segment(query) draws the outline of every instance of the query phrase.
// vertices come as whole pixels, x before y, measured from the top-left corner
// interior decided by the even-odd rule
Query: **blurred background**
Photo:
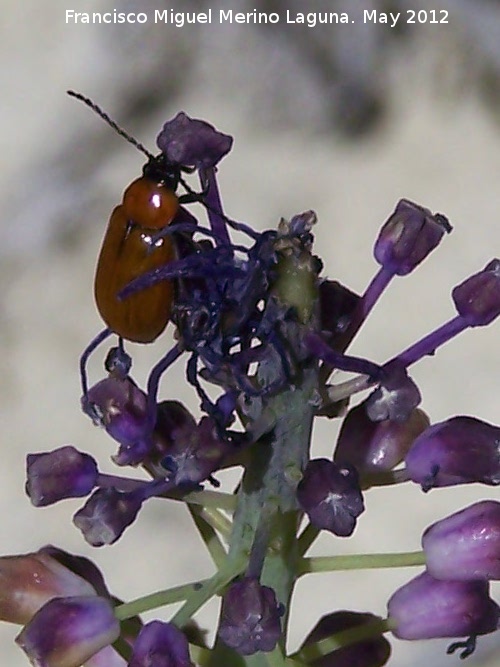
[[[102,325],[93,303],[92,272],[111,209],[120,202],[124,188],[141,173],[143,157],[84,106],[64,94],[68,87],[89,96],[152,151],[161,125],[181,109],[236,137],[234,148],[218,172],[227,214],[262,229],[276,226],[278,219],[312,208],[318,213],[317,248],[325,263],[325,274],[361,292],[376,270],[371,251],[377,231],[402,196],[448,216],[455,230],[417,272],[394,283],[357,339],[352,352],[382,362],[453,315],[450,288],[500,254],[499,178],[500,174],[500,5],[499,0],[440,0],[439,5],[423,0],[312,2],[260,0],[225,3],[189,0],[176,7],[162,0],[79,1],[77,11],[142,11],[150,15],[143,25],[66,25],[66,3],[4,0],[0,27],[2,162],[0,234],[0,413],[2,460],[0,471],[0,541],[2,555],[32,551],[47,543],[93,558],[103,571],[111,590],[125,600],[211,573],[211,564],[181,505],[151,500],[116,546],[92,550],[71,523],[71,515],[83,503],[68,501],[46,509],[32,509],[23,491],[25,454],[71,444],[94,455],[108,473],[115,444],[79,412],[78,356]],[[413,371],[432,422],[465,413],[499,424],[499,323],[465,334]],[[481,498],[498,498],[498,490],[480,486],[434,491],[424,497],[417,488],[370,491],[355,535],[346,541],[327,536],[315,545],[314,554],[418,550],[422,530],[430,523]],[[289,648],[296,648],[320,615],[341,607],[384,615],[388,596],[417,572],[404,570],[310,576],[299,583],[293,609]],[[187,12],[222,8],[238,11],[348,11],[356,23],[345,25],[187,25],[181,28],[152,22],[155,8]],[[392,664],[407,667],[431,660],[434,667],[458,664],[458,657],[445,656],[446,640],[413,644],[394,641]],[[169,331],[155,345],[134,347],[134,377],[143,385],[149,369],[171,343]],[[181,399],[196,413],[198,400],[184,383],[181,363],[164,377],[161,397]],[[19,667],[28,663],[12,641],[19,629],[2,624],[0,630],[2,664]],[[314,456],[330,456],[338,425],[319,420],[314,435]],[[468,665],[497,665],[500,653],[499,635],[483,639]],[[448,10],[448,24],[405,24],[407,10]],[[396,28],[362,23],[362,10],[404,13]],[[197,618],[212,629],[217,610],[212,601]],[[103,349],[90,365],[91,381],[102,378]],[[170,610],[150,615],[168,618]]]

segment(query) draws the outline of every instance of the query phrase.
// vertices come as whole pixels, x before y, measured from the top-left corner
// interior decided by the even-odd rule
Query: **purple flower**
[[[334,460],[338,463],[348,463],[354,466],[360,474],[379,471],[391,470],[403,460],[415,438],[429,426],[429,420],[426,414],[419,409],[414,409],[406,422],[397,422],[386,420],[375,422],[370,419],[366,413],[366,401],[351,409],[344,418],[335,449]]]
[[[36,454],[28,454],[27,459],[27,471],[26,492],[34,506],[38,507],[50,505],[62,499],[80,497],[88,495],[96,484],[98,476],[97,464],[91,456],[80,452],[72,446],[68,445],[49,452]]]
[[[297,498],[300,506],[307,514],[312,524],[319,528],[327,530],[339,536],[350,536],[353,532],[356,525],[356,519],[364,510],[363,498],[359,487],[358,476],[354,468],[349,465],[339,465],[327,459],[316,459],[310,461],[307,465],[302,479],[297,488]]]
[[[16,642],[25,652],[32,663],[41,667],[79,667],[102,649],[115,641],[120,636],[120,625],[114,614],[111,602],[98,596],[56,598],[45,604],[36,614],[16,638]]]
[[[198,424],[194,423],[186,423],[172,433],[172,446],[161,464],[172,474],[170,478],[176,486],[187,487],[195,486],[207,478],[219,468],[226,455],[233,450],[229,444],[220,438],[214,420],[209,417],[203,417]]]
[[[439,521],[427,528],[422,537],[422,546],[425,553],[427,570],[434,577],[438,579],[467,580],[500,580],[500,503],[486,500],[472,505]]]
[[[242,655],[250,655],[259,651],[269,652],[274,649],[281,635],[281,626],[280,619],[283,614],[283,609],[278,603],[273,589],[266,586],[261,585],[257,579],[252,577],[245,577],[232,583],[224,595],[222,601],[221,618],[218,633],[219,637],[226,645]]]
[[[151,450],[151,425],[148,418],[147,407],[147,396],[129,377],[123,378],[109,376],[90,388],[85,399],[100,414],[100,420],[109,435],[120,444],[119,452],[112,458],[117,465],[138,465]]]
[[[219,132],[211,125],[204,121],[190,118],[185,112],[180,112],[171,120],[166,122],[157,139],[157,144],[159,148],[169,162],[185,166],[192,166],[198,169],[203,168],[213,167],[230,151],[233,141],[232,137]]]
[[[397,205],[395,210],[383,226],[374,247],[374,255],[377,262],[390,272],[402,276],[408,274],[421,263],[440,242],[445,232],[449,233],[452,228],[446,218],[438,213],[434,215],[427,209],[402,198]]]
[[[411,480],[422,485],[422,490],[427,491],[434,487],[441,487],[467,483],[479,482],[490,485],[500,484],[500,428],[469,416],[458,416],[431,426],[416,439],[405,459],[406,469]]]
[[[381,635],[362,640],[350,645],[339,648],[316,659],[307,662],[312,667],[381,667],[388,662],[391,652],[390,644],[381,633]],[[348,611],[339,611],[323,616],[314,627],[303,642],[302,648],[343,631],[352,628],[360,627],[380,619],[372,614]]]
[[[404,422],[408,420],[412,412],[421,403],[421,395],[414,381],[409,377],[405,368],[395,360],[384,366],[382,370],[382,376],[379,386],[369,397],[366,402],[366,413],[372,421],[379,421],[388,420],[396,422]]]
[[[189,649],[186,637],[174,624],[157,621],[152,621],[144,626],[134,643],[132,656],[127,667],[193,667],[189,654]]]
[[[459,313],[467,322],[469,327],[489,325],[500,313],[500,259],[494,259],[480,272],[470,277],[454,288],[452,295],[455,305]]]
[[[121,492],[112,487],[98,489],[87,501],[83,507],[74,514],[73,522],[82,532],[86,541],[93,546],[110,545],[117,541],[127,527],[135,520],[144,500],[142,492]]]
[[[428,573],[424,572],[396,591],[388,602],[388,619],[394,626],[393,633],[397,638],[410,640],[449,637],[475,636],[490,633],[496,631],[500,615],[500,608],[489,596],[489,583],[482,581],[445,581],[436,579]]]

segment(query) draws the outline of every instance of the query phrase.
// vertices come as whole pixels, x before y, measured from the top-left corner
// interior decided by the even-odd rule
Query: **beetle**
[[[191,168],[169,161],[163,153],[154,156],[141,144],[123,130],[104,112],[88,98],[73,91],[68,91],[69,95],[83,102],[93,110],[120,134],[147,156],[148,160],[143,169],[142,176],[131,183],[124,192],[122,203],[113,210],[105,233],[97,263],[94,286],[95,301],[100,314],[109,329],[123,339],[139,343],[151,343],[163,332],[169,320],[174,297],[172,281],[167,281],[143,290],[122,301],[118,296],[119,292],[135,278],[158,267],[166,265],[176,257],[171,236],[157,235],[170,224],[178,213],[181,204],[201,200],[204,193],[194,193],[183,181],[182,172],[192,172]],[[179,196],[175,193],[181,181],[188,190],[188,194]]]
[[[136,278],[153,270],[171,264],[176,257],[175,247],[171,235],[163,233],[177,216],[189,220],[189,214],[182,215],[181,204],[199,201],[203,203],[204,193],[195,193],[184,180],[182,173],[192,173],[195,169],[169,160],[163,152],[155,156],[140,143],[121,128],[98,106],[88,97],[73,91],[68,91],[69,95],[81,101],[92,109],[120,135],[149,158],[143,168],[142,176],[131,183],[124,192],[122,203],[113,210],[104,236],[96,267],[94,286],[94,294],[97,308],[106,326],[91,342],[82,354],[80,361],[81,382],[84,400],[88,390],[86,371],[87,360],[96,347],[113,333],[119,337],[118,360],[117,368],[129,369],[131,363],[123,348],[123,340],[139,343],[152,343],[163,332],[169,321],[175,296],[173,281],[168,280],[146,288],[124,299],[119,296],[125,287]],[[197,226],[191,223],[181,222],[176,229],[193,231]],[[186,191],[185,195],[176,194],[180,183]]]

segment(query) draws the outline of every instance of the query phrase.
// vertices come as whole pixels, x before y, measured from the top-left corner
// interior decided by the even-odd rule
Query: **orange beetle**
[[[173,285],[171,281],[165,281],[146,288],[120,301],[118,294],[134,279],[158,267],[163,266],[174,259],[174,249],[172,241],[169,237],[158,238],[158,232],[171,223],[179,208],[179,199],[174,191],[178,181],[177,168],[166,170],[161,178],[160,157],[151,159],[144,169],[144,176],[134,181],[125,191],[122,204],[114,209],[105,234],[96,269],[94,292],[98,310],[107,327],[119,336],[127,340],[140,343],[151,343],[164,331],[169,319],[173,298]]]
[[[68,91],[69,95],[81,101],[92,109],[120,135],[146,155],[148,160],[143,169],[142,177],[132,182],[124,192],[122,204],[115,208],[108,223],[97,264],[94,288],[95,299],[99,312],[110,332],[103,332],[90,345],[82,357],[82,366],[93,348],[110,333],[115,333],[122,339],[140,343],[152,343],[164,330],[169,320],[174,296],[173,282],[167,280],[144,289],[122,300],[117,295],[134,279],[173,260],[175,256],[173,242],[169,236],[162,237],[159,233],[170,224],[178,212],[180,203],[200,200],[200,195],[194,192],[184,183],[181,173],[192,169],[169,161],[163,153],[155,157],[139,142],[129,135],[90,99],[79,93]],[[181,181],[190,194],[178,197],[175,192]]]

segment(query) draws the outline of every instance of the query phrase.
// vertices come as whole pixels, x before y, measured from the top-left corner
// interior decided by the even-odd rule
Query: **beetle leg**
[[[179,357],[183,351],[180,345],[176,344],[153,368],[148,378],[147,385],[147,425],[149,431],[152,431],[156,423],[157,415],[157,396],[160,380],[163,374]]]
[[[88,389],[88,383],[86,367],[89,357],[97,347],[113,333],[108,327],[99,333],[88,345],[83,352],[80,358],[79,364],[80,370],[80,375],[83,398],[87,397]]]

